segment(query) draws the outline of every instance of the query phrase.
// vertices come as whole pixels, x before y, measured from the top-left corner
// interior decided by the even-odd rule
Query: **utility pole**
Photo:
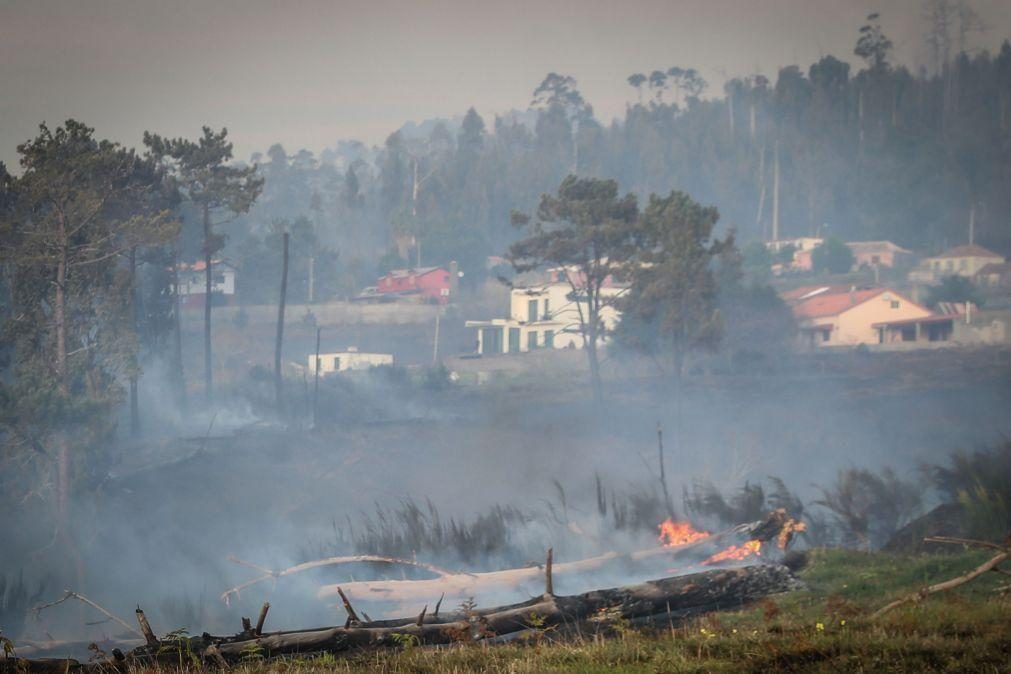
[[[320,355],[321,328],[317,327],[316,336],[316,344],[315,353],[313,405],[313,428],[317,428],[318,418],[318,400],[320,367],[321,369]]]
[[[779,139],[774,144],[774,161],[773,210],[772,233],[772,240],[778,241],[780,237],[779,224],[779,207],[780,185]]]
[[[286,299],[289,252],[289,232],[284,232],[283,239],[282,275],[281,280],[276,339],[275,344],[274,364],[276,404],[279,414],[282,410],[283,380],[281,366],[285,307]]]
[[[437,310],[435,325],[435,332],[433,348],[433,359],[432,363],[435,367],[438,363],[439,340],[440,328],[440,321],[442,308],[440,304]]]

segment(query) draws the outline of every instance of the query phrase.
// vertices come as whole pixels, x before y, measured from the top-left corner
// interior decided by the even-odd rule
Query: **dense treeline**
[[[1005,224],[1011,201],[1006,185],[1011,184],[1011,44],[1005,42],[997,54],[964,51],[950,58],[939,52],[936,73],[914,73],[892,61],[891,43],[873,14],[859,33],[855,66],[830,55],[805,68],[784,66],[774,82],[760,75],[729,80],[721,96],[706,96],[706,84],[694,70],[676,67],[628,77],[639,99],[627,107],[624,119],[602,126],[572,77],[550,73],[536,90],[530,111],[485,120],[472,108],[457,122],[437,122],[393,132],[380,149],[347,142],[317,158],[305,150],[289,158],[279,145],[257,158],[267,179],[263,196],[246,221],[232,228],[237,240],[249,232],[267,232],[273,219],[305,214],[316,224],[318,240],[342,261],[344,281],[331,292],[369,283],[378,269],[398,264],[442,264],[456,258],[475,281],[481,279],[487,255],[501,255],[518,236],[507,219],[511,209],[530,210],[568,174],[614,179],[641,199],[679,189],[720,210],[722,226],[735,228],[740,241],[818,234],[853,240],[887,239],[925,253],[966,241],[972,220],[977,242],[1002,251],[1011,250],[1011,231]],[[951,52],[955,40],[946,36],[940,43]]]

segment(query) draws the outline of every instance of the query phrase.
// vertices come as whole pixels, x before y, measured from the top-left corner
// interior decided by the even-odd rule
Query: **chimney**
[[[453,260],[449,264],[449,291],[450,301],[455,301],[458,289],[458,282],[459,278],[458,265],[457,261]]]
[[[853,305],[855,304],[855,296],[856,286],[852,284],[849,292],[849,296],[850,304]]]

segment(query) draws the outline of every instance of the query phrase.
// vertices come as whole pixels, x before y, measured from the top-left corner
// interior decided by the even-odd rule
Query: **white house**
[[[508,317],[483,321],[467,321],[465,326],[477,329],[477,352],[483,355],[526,352],[541,348],[583,348],[584,339],[580,329],[582,322],[580,315],[587,316],[588,304],[585,300],[574,296],[572,285],[567,281],[556,281],[512,290],[510,296],[510,311]],[[605,305],[601,310],[601,319],[606,329],[614,329],[620,313],[611,305]],[[626,288],[607,282],[600,292],[606,297],[612,299],[622,294]]]
[[[185,307],[203,306],[206,292],[206,263],[201,260],[191,264],[179,263],[176,269],[178,280],[178,293]],[[221,260],[212,260],[212,279],[211,289],[212,295],[218,295],[223,296],[226,303],[230,303],[234,299],[236,271],[235,267],[227,261]]]
[[[353,346],[344,351],[319,354],[319,371],[321,375],[325,375],[352,370],[367,370],[373,367],[394,364],[393,354],[360,352]],[[316,368],[316,354],[309,354],[308,359],[308,373],[314,373]]]

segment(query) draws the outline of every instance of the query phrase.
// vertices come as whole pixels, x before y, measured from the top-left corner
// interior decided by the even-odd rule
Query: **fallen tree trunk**
[[[765,520],[735,527],[683,545],[656,547],[629,553],[611,552],[587,559],[553,564],[553,575],[555,579],[628,567],[645,566],[648,573],[668,573],[674,564],[690,565],[702,562],[713,553],[747,541],[757,541],[764,544],[775,541],[775,545],[765,545],[764,549],[785,549],[800,524],[788,516],[783,509],[769,514]],[[478,573],[442,573],[433,579],[356,581],[321,586],[316,595],[322,599],[328,599],[342,592],[351,599],[360,602],[390,602],[413,605],[423,603],[441,595],[451,599],[461,599],[538,586],[544,573],[542,565]]]
[[[201,636],[166,640],[136,648],[125,656],[114,651],[114,660],[87,664],[71,659],[0,658],[0,674],[30,672],[96,674],[113,671],[126,672],[138,665],[159,664],[169,666],[192,663],[191,656],[214,665],[237,663],[249,657],[265,658],[295,654],[343,653],[368,647],[400,647],[407,641],[421,645],[436,645],[460,642],[499,643],[521,635],[552,630],[562,633],[578,630],[584,634],[607,629],[616,621],[671,625],[688,617],[714,611],[733,609],[766,596],[798,588],[800,584],[785,566],[762,565],[730,569],[722,569],[646,582],[638,585],[598,590],[571,596],[543,596],[519,604],[476,610],[461,611],[437,617],[430,615],[344,627],[333,627],[259,635],[244,632],[232,637]]]
[[[448,614],[440,617],[425,616],[421,624],[414,618],[344,627],[332,627],[307,631],[267,634],[259,638],[225,641],[215,644],[217,652],[228,661],[235,661],[254,651],[266,657],[288,654],[321,652],[338,653],[361,647],[396,645],[413,636],[418,643],[432,645],[489,639],[527,630],[593,624],[604,626],[618,619],[640,619],[657,617],[665,623],[712,611],[733,608],[768,595],[794,589],[800,585],[787,568],[779,565],[760,565],[733,569],[722,569],[646,582],[638,585],[594,591],[574,596],[544,596],[520,604]]]

